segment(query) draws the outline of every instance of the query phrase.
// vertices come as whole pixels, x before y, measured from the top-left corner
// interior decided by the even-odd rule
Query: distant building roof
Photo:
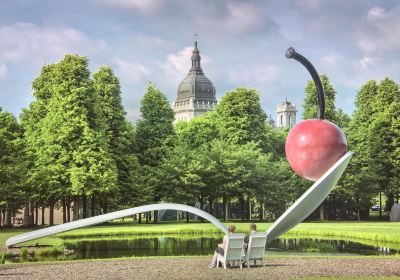
[[[216,101],[216,95],[215,88],[211,81],[205,76],[201,67],[201,58],[200,53],[197,46],[197,41],[195,41],[194,46],[191,57],[192,65],[190,70],[186,77],[182,81],[179,86],[177,90],[177,95],[176,102],[187,101],[191,99],[196,100],[201,100]]]

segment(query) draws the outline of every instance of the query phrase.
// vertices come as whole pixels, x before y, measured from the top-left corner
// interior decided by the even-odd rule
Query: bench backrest
[[[250,234],[248,247],[247,252],[247,257],[249,260],[252,259],[256,259],[263,258],[265,253],[266,241],[266,237],[267,237],[265,232],[256,232]]]
[[[242,255],[243,246],[244,240],[244,234],[240,233],[236,233],[238,234],[229,234],[228,237],[228,241],[225,254],[225,259],[228,260],[240,260]]]

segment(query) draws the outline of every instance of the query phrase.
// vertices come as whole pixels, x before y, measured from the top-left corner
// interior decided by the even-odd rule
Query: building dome
[[[200,64],[201,58],[197,46],[197,42],[195,42],[195,46],[191,57],[192,63],[192,67],[187,75],[182,81],[178,87],[177,92],[177,97],[176,102],[187,101],[191,99],[208,100],[216,101],[216,95],[215,88],[211,81],[205,76],[203,72]]]
[[[177,97],[173,105],[176,120],[183,120],[187,121],[194,117],[201,115],[206,112],[213,110],[217,103],[215,87],[209,79],[205,76],[201,67],[201,58],[200,53],[197,47],[197,40],[194,44],[194,48],[192,52],[191,60],[192,64],[189,72],[179,85],[177,91]]]

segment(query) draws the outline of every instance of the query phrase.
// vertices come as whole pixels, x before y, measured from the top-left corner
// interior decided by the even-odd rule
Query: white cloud
[[[7,65],[3,64],[0,64],[0,79],[4,79],[7,75],[8,71]]]
[[[373,65],[374,61],[371,57],[363,57],[360,61],[360,63],[361,67],[365,69],[366,68],[367,68],[372,65]]]
[[[118,59],[114,59],[113,62],[117,67],[116,71],[123,81],[128,84],[134,84],[142,82],[150,79],[150,75],[151,73],[150,69],[145,66],[141,63],[127,61],[119,58]]]
[[[183,79],[188,72],[191,66],[191,58],[193,47],[186,47],[175,53],[168,54],[164,62],[160,66],[163,71],[167,76],[172,78],[172,83],[176,83]],[[202,55],[200,50],[201,60],[201,64],[202,66],[206,65],[210,62],[210,58],[208,56]]]
[[[88,37],[81,31],[68,27],[42,27],[29,23],[17,23],[10,25],[0,26],[0,38],[3,38],[0,48],[0,61],[4,61],[12,63],[23,63],[36,65],[40,65],[53,62],[59,59],[66,53],[92,54],[102,50],[106,47],[105,42],[93,40]]]
[[[383,8],[376,6],[372,8],[371,8],[368,13],[367,18],[371,20],[378,18],[382,18],[387,16],[386,13],[386,12]]]
[[[317,9],[320,5],[320,0],[297,0],[293,3],[295,3],[295,5],[301,8],[309,10],[313,10]]]
[[[247,2],[228,2],[226,6],[227,13],[224,15],[219,15],[215,17],[210,17],[209,20],[201,20],[200,24],[206,25],[209,30],[224,30],[224,32],[237,33],[241,34],[252,30],[261,28],[265,25],[266,21],[270,20],[268,16],[266,16],[258,6]]]
[[[164,1],[162,0],[100,0],[99,2],[104,5],[111,6],[119,7],[122,8],[139,10],[141,12],[147,13],[156,10],[162,6]]]
[[[276,65],[272,65],[267,63],[261,64],[255,64],[239,68],[231,69],[228,72],[227,78],[229,83],[238,86],[270,86],[280,79],[282,72],[280,68]]]
[[[358,46],[365,54],[381,53],[387,51],[393,51],[398,52],[400,49],[400,38],[399,34],[400,26],[400,4],[387,11],[379,7],[374,7],[370,9],[366,17],[356,29],[355,32],[355,37]]]

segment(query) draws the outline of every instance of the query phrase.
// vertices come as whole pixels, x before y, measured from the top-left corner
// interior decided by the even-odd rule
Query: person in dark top
[[[250,235],[251,233],[255,233],[257,229],[257,228],[256,224],[253,223],[249,225],[250,230],[249,234],[246,235],[244,239],[244,243],[243,248],[246,253],[247,251]]]

